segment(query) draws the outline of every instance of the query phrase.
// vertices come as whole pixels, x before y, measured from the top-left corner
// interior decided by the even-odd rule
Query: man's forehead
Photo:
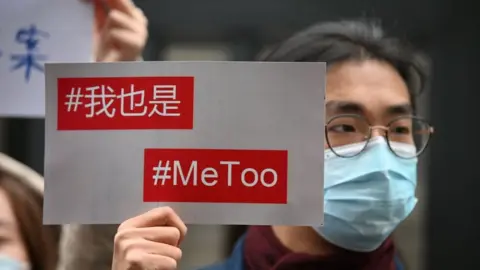
[[[400,75],[392,67],[387,64],[373,60],[360,63],[356,62],[347,62],[339,65],[330,70],[327,79],[326,100],[328,113],[365,113],[369,111],[381,112],[389,115],[412,114],[413,110],[410,99],[410,94],[406,85]]]
[[[405,83],[399,72],[390,64],[386,62],[372,59],[373,60],[352,60],[336,63],[328,67],[327,76],[330,80],[338,81],[340,83],[354,83],[360,80],[371,83],[385,82],[396,83]],[[370,76],[375,75],[377,76]]]
[[[336,100],[328,100],[326,103],[326,109],[327,113],[346,113],[363,114],[371,110],[371,104],[359,102],[355,100],[344,100],[338,99]],[[376,104],[376,109],[381,109],[383,113],[390,115],[400,115],[413,114],[413,108],[409,102],[401,102],[397,103],[389,102],[391,103],[380,104]]]
[[[332,94],[349,96],[366,95],[373,97],[373,95],[386,95],[386,94],[405,97],[409,100],[408,88],[405,82],[401,76],[391,65],[375,60],[367,60],[365,61],[349,61],[342,63],[335,64],[328,69],[327,76],[327,87],[326,91],[328,95]]]

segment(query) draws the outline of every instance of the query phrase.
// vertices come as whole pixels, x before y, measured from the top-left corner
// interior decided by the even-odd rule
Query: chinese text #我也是
[[[180,116],[179,110],[180,100],[177,100],[175,85],[153,85],[151,92],[146,92],[146,89],[136,89],[134,84],[131,84],[129,89],[121,88],[119,92],[109,85],[95,85],[87,87],[73,87],[70,92],[66,97],[66,102],[64,103],[67,112],[76,112],[82,107],[87,110],[86,118],[92,118],[99,115],[104,115],[109,118],[113,118],[118,114],[125,117],[130,117],[135,116],[139,117],[144,116],[150,117],[155,116]],[[152,98],[146,98],[147,95]]]

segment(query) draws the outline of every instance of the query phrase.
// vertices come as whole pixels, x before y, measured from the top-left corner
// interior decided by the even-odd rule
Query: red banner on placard
[[[105,78],[100,77],[96,78],[58,78],[58,115],[57,130],[116,130],[139,129],[193,129],[194,83],[194,77],[109,77]]]
[[[213,203],[242,203],[287,204],[287,180],[288,152],[284,150],[226,150],[204,149],[145,149],[144,156],[144,202],[190,202]]]

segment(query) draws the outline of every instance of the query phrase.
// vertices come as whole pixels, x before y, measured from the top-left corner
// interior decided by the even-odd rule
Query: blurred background
[[[480,269],[477,257],[480,223],[475,221],[480,204],[476,199],[480,181],[479,172],[475,167],[480,160],[476,154],[480,149],[476,131],[478,98],[476,76],[480,44],[478,9],[473,7],[473,1],[453,0],[247,0],[240,1],[225,0],[136,0],[139,7],[143,9],[150,22],[150,38],[144,54],[144,60],[215,60],[252,61],[262,49],[282,40],[294,32],[319,21],[356,18],[378,18],[390,33],[409,40],[430,55],[434,64],[434,77],[430,91],[423,94],[419,114],[431,120],[436,130],[430,149],[422,158],[419,195],[420,202],[414,213],[396,233],[396,241],[408,269]],[[44,121],[40,119],[4,119],[0,120],[0,150],[29,165],[43,174],[44,132]],[[184,245],[184,257],[182,269],[191,269],[222,259],[228,255],[234,242],[245,230],[243,226],[190,226],[188,238]]]

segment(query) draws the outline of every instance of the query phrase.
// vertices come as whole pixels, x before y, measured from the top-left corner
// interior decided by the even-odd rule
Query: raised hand
[[[118,231],[115,237],[115,246],[112,266],[112,270],[173,270],[177,269],[177,265],[182,256],[182,252],[179,246],[186,234],[187,228],[183,222],[175,212],[169,207],[160,207],[135,217],[124,222],[119,226]]]
[[[141,59],[141,55],[146,43],[148,36],[148,21],[141,9],[135,6],[132,0],[113,0],[107,1],[103,0],[103,6],[107,17],[98,30],[97,37],[97,41],[95,45],[95,61],[100,62],[133,61]]]

